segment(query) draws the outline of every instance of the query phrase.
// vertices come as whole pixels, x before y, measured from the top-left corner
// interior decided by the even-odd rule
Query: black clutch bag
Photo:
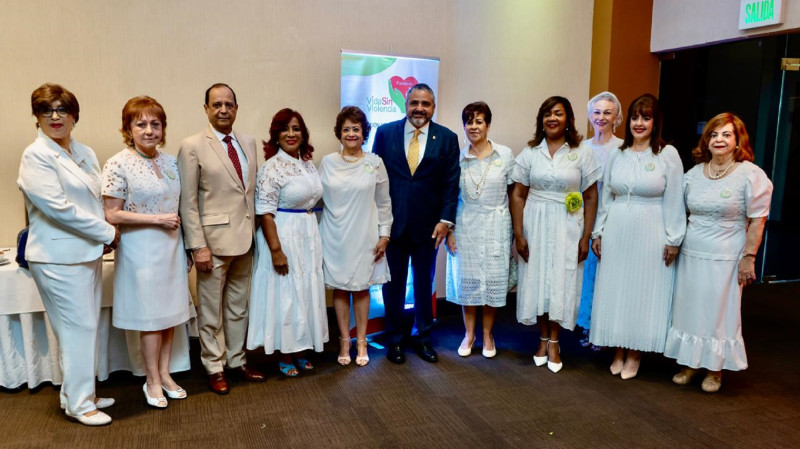
[[[25,226],[18,234],[17,239],[17,251],[15,260],[21,268],[28,269],[28,265],[27,261],[25,257],[25,250],[27,242],[29,227]]]

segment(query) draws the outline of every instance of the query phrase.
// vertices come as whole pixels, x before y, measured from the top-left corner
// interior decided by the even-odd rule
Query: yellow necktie
[[[409,168],[412,175],[414,174],[417,167],[419,163],[419,140],[418,138],[421,132],[419,129],[415,129],[414,134],[410,142],[407,157]]]

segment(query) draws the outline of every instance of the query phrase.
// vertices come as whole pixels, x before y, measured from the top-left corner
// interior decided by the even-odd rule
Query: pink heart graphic
[[[404,79],[398,76],[392,76],[390,80],[392,88],[395,89],[402,94],[404,99],[407,97],[407,93],[409,89],[419,82],[413,77],[408,77]]]

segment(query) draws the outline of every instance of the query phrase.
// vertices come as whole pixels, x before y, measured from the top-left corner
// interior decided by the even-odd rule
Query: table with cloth
[[[45,381],[59,386],[62,381],[62,373],[58,361],[59,345],[51,328],[39,294],[29,271],[21,268],[14,262],[15,250],[4,250],[4,256],[12,263],[0,266],[0,387],[12,389],[27,383],[28,388],[34,388]],[[145,374],[140,348],[139,332],[116,329],[111,324],[111,307],[113,303],[114,260],[104,259],[103,268],[102,306],[100,315],[97,372],[97,378],[101,381],[106,380],[111,372],[124,370],[140,376]],[[171,372],[188,371],[190,367],[188,337],[192,321],[176,326],[170,368]],[[193,316],[195,307],[190,307]]]

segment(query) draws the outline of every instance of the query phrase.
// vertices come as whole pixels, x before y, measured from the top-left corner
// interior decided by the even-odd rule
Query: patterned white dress
[[[113,325],[121,329],[144,331],[156,331],[170,328],[187,321],[190,317],[190,294],[188,288],[187,262],[181,230],[169,230],[153,225],[122,225],[120,242],[115,254]],[[178,213],[180,190],[180,181],[175,157],[162,152],[153,160],[143,158],[128,148],[108,159],[103,170],[103,195],[125,200],[123,210],[131,212],[145,214],[157,214]],[[155,161],[163,177],[159,180],[150,161]]]
[[[517,318],[519,322],[528,325],[536,324],[536,317],[548,313],[550,321],[556,322],[569,331],[574,328],[579,306],[582,281],[583,262],[578,263],[578,244],[583,234],[584,222],[584,207],[571,213],[567,212],[565,201],[567,194],[574,192],[583,192],[603,175],[592,150],[584,146],[570,148],[566,143],[551,158],[545,139],[541,144],[534,148],[526,147],[517,157],[512,176],[513,180],[530,187],[523,214],[523,232],[529,246],[529,259],[527,263],[520,259],[517,293]]]
[[[676,149],[668,144],[657,156],[649,149],[639,152],[629,149],[612,152],[605,169],[601,202],[592,238],[602,237],[601,246],[602,254],[598,267],[591,319],[590,341],[597,346],[621,347],[641,351],[662,352],[670,320],[675,268],[675,262],[667,268],[663,259],[664,245],[680,246],[686,229],[686,218],[683,197],[683,166]]]
[[[735,170],[720,180],[709,180],[703,173],[703,164],[699,164],[687,172],[684,178],[686,206],[689,212],[689,222],[678,262],[673,306],[672,325],[667,336],[665,356],[677,359],[678,364],[695,368],[705,368],[713,371],[746,369],[748,365],[741,330],[741,299],[742,287],[737,282],[738,264],[743,254],[746,236],[747,218],[766,217],[769,213],[773,185],[761,168],[749,162],[742,162]]]
[[[335,152],[324,157],[321,164],[320,175],[323,188],[324,209],[320,226],[323,254],[323,268],[325,283],[328,287],[348,291],[363,291],[376,284],[382,284],[391,280],[385,256],[375,263],[373,251],[380,237],[391,235],[392,215],[388,178],[385,167],[380,157],[371,153],[365,153],[363,158],[353,163],[345,162],[340,152]]]
[[[318,173],[311,161],[301,161],[281,150],[266,162],[258,171],[256,187],[255,209],[256,215],[273,214],[281,247],[288,260],[289,274],[284,276],[278,275],[273,268],[271,254],[262,229],[257,230],[255,260],[250,297],[249,322],[247,341],[247,349],[264,348],[265,353],[270,354],[276,351],[288,354],[310,349],[321,352],[324,343],[328,341],[328,333],[322,263],[322,248],[316,214],[304,212],[313,207],[322,196],[322,186]]]
[[[459,200],[454,233],[457,249],[456,255],[447,254],[446,299],[459,305],[501,307],[506,305],[508,289],[512,234],[507,188],[513,181],[510,176],[515,163],[512,149],[490,141],[493,153],[481,160],[468,153],[469,147],[462,150],[460,166],[461,170]]]

